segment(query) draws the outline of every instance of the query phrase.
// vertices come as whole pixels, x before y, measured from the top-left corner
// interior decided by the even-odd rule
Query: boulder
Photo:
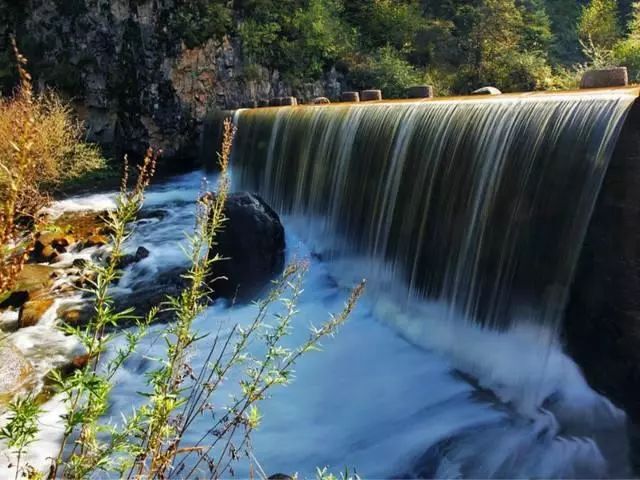
[[[209,253],[210,257],[217,253],[225,259],[213,263],[209,277],[216,297],[250,299],[255,297],[269,282],[273,277],[281,272],[284,266],[285,241],[284,228],[277,214],[257,194],[243,193],[235,193],[228,196],[225,206],[225,215],[227,219],[222,230],[217,234],[215,250]]]
[[[126,254],[121,257],[118,263],[118,268],[123,269],[148,257],[150,254],[149,250],[142,246],[141,246],[136,250],[135,254]]]
[[[42,298],[28,301],[21,307],[19,314],[18,321],[19,328],[24,328],[33,326],[37,324],[47,310],[53,305],[53,298]]]
[[[0,309],[11,308],[20,308],[29,298],[29,291],[13,291],[4,297],[0,303]]]
[[[280,105],[283,106],[294,106],[298,105],[297,98],[295,97],[290,96],[286,97],[282,97]]]
[[[503,93],[500,90],[495,87],[489,86],[485,86],[473,91],[470,95],[499,95]]]
[[[590,70],[584,73],[580,85],[580,89],[600,88],[624,86],[628,85],[628,72],[626,66],[606,69]]]
[[[89,304],[77,304],[73,305],[63,305],[57,309],[57,316],[65,323],[71,326],[86,325],[91,320],[95,313],[93,305]]]
[[[326,97],[317,97],[311,100],[311,104],[316,105],[329,104],[331,103],[329,99]]]
[[[33,368],[30,363],[20,351],[11,344],[6,343],[0,347],[0,402],[7,402],[11,400],[14,394],[18,392],[29,380],[33,372]]]
[[[98,235],[91,235],[84,243],[84,248],[87,248],[97,246],[102,246],[108,243],[108,242],[107,238],[102,235],[96,234]]]

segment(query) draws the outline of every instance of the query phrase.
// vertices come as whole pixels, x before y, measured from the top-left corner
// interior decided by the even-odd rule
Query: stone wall
[[[582,251],[566,315],[565,335],[568,350],[582,368],[589,383],[627,411],[634,424],[640,425],[640,165],[640,98],[633,107],[624,127],[602,187]]]

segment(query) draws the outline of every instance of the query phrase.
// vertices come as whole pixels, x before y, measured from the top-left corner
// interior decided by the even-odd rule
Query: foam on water
[[[265,419],[253,439],[253,453],[267,473],[299,471],[304,477],[312,477],[317,466],[328,466],[335,471],[354,466],[366,479],[406,474],[443,477],[583,477],[627,475],[625,416],[607,400],[590,390],[577,367],[549,337],[519,321],[517,328],[499,333],[461,322],[441,322],[450,316],[439,303],[411,302],[411,308],[399,307],[392,296],[379,293],[365,297],[338,336],[325,342],[323,353],[309,355],[298,364],[294,384],[276,391],[261,409]],[[129,246],[132,251],[142,244],[150,250],[150,256],[127,269],[119,287],[132,291],[177,266],[186,265],[180,246],[184,233],[193,229],[195,200],[200,190],[200,174],[195,172],[150,189],[147,207]],[[292,225],[287,238],[290,256],[313,258],[291,340],[292,344],[305,339],[310,323],[319,324],[328,314],[341,309],[357,269],[346,259],[344,264],[314,260],[308,247],[296,237],[295,222],[284,219],[285,226]],[[150,366],[149,357],[162,355],[164,350],[158,338],[164,326],[155,327],[135,356],[118,375],[111,412],[114,420],[139,400],[137,393],[145,383],[144,370]],[[233,325],[250,321],[255,313],[255,306],[227,307],[219,303],[207,309],[194,325],[201,333],[228,333]],[[187,446],[211,427],[211,417],[201,417],[185,440]],[[204,363],[212,339],[202,340],[190,363],[196,369]],[[220,389],[217,403],[221,405],[238,386],[231,380]],[[236,467],[238,477],[249,475],[246,463]]]

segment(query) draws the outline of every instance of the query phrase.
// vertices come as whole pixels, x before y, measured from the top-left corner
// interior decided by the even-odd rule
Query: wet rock
[[[329,104],[331,103],[329,99],[326,97],[317,97],[311,100],[311,102],[312,104],[317,105],[325,104]]]
[[[84,355],[79,355],[73,358],[71,364],[74,370],[75,369],[80,369],[84,368],[88,364],[89,358],[89,354],[82,354]]]
[[[48,289],[52,283],[52,276],[54,272],[54,268],[46,265],[26,264],[17,276],[14,288],[15,291],[27,291],[32,299],[34,293]]]
[[[53,298],[41,298],[39,299],[27,301],[21,308],[18,319],[18,324],[19,328],[24,328],[36,325],[44,314],[53,304]]]
[[[81,258],[77,258],[73,260],[72,265],[75,268],[82,269],[86,268],[89,262],[85,259]]]
[[[498,89],[494,87],[490,86],[485,86],[473,91],[470,95],[499,95],[503,93]]]
[[[102,246],[107,244],[108,242],[107,238],[102,235],[98,234],[94,235],[92,235],[84,241],[84,248],[97,247]]]
[[[51,245],[47,245],[41,250],[39,254],[34,255],[34,260],[39,263],[55,263],[59,256],[59,253]]]
[[[225,213],[227,220],[222,231],[217,235],[215,251],[209,252],[210,256],[216,253],[225,258],[213,264],[210,274],[210,279],[215,296],[230,298],[249,299],[256,295],[276,275],[282,271],[284,264],[285,238],[284,229],[277,214],[258,196],[250,193],[237,193],[229,196],[225,206]]]
[[[29,292],[25,291],[12,291],[0,304],[0,309],[11,308],[20,308],[29,298]]]
[[[75,239],[71,236],[60,232],[41,232],[36,234],[36,238],[32,254],[33,259],[40,262],[51,261],[57,253],[65,253],[70,244],[75,243]]]
[[[94,312],[91,305],[76,305],[70,306],[61,306],[57,312],[58,317],[65,323],[72,326],[85,325],[90,321]]]
[[[148,257],[150,254],[149,250],[142,246],[141,246],[136,250],[135,254],[126,254],[121,257],[118,263],[118,268],[123,269]]]
[[[0,403],[8,402],[30,379],[33,372],[33,368],[31,364],[18,349],[9,344],[0,345]]]

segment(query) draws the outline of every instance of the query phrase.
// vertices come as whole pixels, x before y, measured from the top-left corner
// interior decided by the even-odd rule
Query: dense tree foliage
[[[172,8],[163,13],[168,54],[183,45],[188,48],[196,48],[208,42],[221,42],[225,37],[238,39],[244,59],[244,78],[249,79],[263,67],[278,71],[286,82],[295,86],[322,78],[332,67],[343,74],[348,84],[354,88],[383,87],[387,96],[400,96],[410,84],[426,82],[434,84],[440,93],[466,93],[481,86],[491,84],[505,91],[574,87],[580,71],[589,65],[602,66],[621,64],[629,67],[632,80],[640,80],[640,8],[629,0],[216,0],[177,0]],[[24,7],[0,6],[0,23],[12,23],[23,13]],[[13,71],[0,54],[0,82]]]

